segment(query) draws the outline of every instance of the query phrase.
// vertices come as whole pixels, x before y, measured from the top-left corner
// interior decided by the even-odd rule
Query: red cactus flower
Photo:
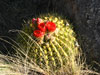
[[[46,25],[46,29],[47,27],[48,31],[52,32],[56,30],[56,24],[52,22],[47,22]]]
[[[45,33],[45,32],[40,31],[42,30],[35,30],[33,33],[34,36],[38,38],[41,37],[43,37]]]
[[[39,29],[44,32],[46,31],[46,28],[45,23],[40,23],[38,26]]]
[[[35,24],[36,20],[34,17],[32,20],[32,24]]]
[[[37,24],[43,23],[43,20],[39,18],[37,18]]]

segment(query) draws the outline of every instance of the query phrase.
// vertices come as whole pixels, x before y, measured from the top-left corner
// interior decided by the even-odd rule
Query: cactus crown
[[[67,20],[63,20],[61,17],[53,15],[47,14],[49,15],[43,15],[38,17],[40,18],[33,18],[33,19],[28,21],[28,22],[24,24],[24,26],[22,30],[31,36],[33,40],[35,40],[39,46],[39,47],[34,43],[32,43],[28,53],[28,56],[32,58],[34,62],[35,62],[40,66],[42,67],[40,68],[44,68],[44,67],[49,70],[56,70],[56,69],[61,67],[62,66],[67,64],[67,60],[68,61],[72,62],[75,58],[76,55],[77,57],[78,49],[77,44],[76,46],[77,41],[75,37],[75,34],[73,30],[71,25]],[[22,45],[26,48],[25,42],[21,39],[20,42],[24,44]],[[23,35],[23,37],[27,40],[29,39]],[[18,37],[19,39],[21,38],[19,37]],[[51,25],[50,27],[48,26]]]

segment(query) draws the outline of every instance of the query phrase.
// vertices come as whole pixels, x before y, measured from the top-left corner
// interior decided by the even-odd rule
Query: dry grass
[[[2,55],[0,55],[0,75],[91,75],[89,74],[94,75],[94,74],[96,75],[100,75],[100,74],[91,70],[89,70],[88,66],[86,66],[85,62],[86,61],[82,60],[81,52],[79,52],[77,57],[76,58],[73,52],[73,56],[69,57],[68,56],[67,64],[62,66],[61,67],[61,68],[55,71],[51,70],[48,70],[46,67],[48,66],[43,67],[45,68],[40,68],[40,66],[39,66],[35,63],[32,61],[34,60],[29,57],[28,56],[29,49],[30,49],[32,45],[31,45],[32,43],[36,43],[39,48],[42,49],[38,44],[38,43],[31,38],[32,37],[22,31],[17,30],[13,30],[14,32],[18,32],[19,34],[22,33],[26,35],[29,39],[28,41],[25,40],[27,44],[27,48],[25,53],[25,48],[17,43],[17,42],[13,40],[9,38],[12,42],[13,41],[13,43],[11,43],[8,41],[1,38],[0,39],[1,40],[5,41],[7,43],[11,44],[13,49],[16,51],[16,55],[15,53],[13,57]],[[23,39],[25,38],[23,37],[22,37]],[[31,44],[30,43],[31,41]]]

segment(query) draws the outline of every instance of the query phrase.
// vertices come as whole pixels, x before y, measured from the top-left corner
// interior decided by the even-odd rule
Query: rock
[[[47,11],[48,1],[50,0],[45,1],[47,0],[43,1],[39,0],[29,0],[31,1],[27,0],[0,0],[0,39],[2,36],[6,36],[9,37],[13,39],[17,37],[16,36],[15,33],[9,33],[9,30],[16,29],[21,29],[23,22],[23,20],[27,21],[29,19],[33,17],[35,17],[35,15],[37,15],[42,12],[46,12]],[[6,43],[4,43],[4,42],[0,40],[0,52],[7,54],[6,53],[8,54],[9,51],[12,52],[11,46]],[[6,39],[7,41],[7,38]]]

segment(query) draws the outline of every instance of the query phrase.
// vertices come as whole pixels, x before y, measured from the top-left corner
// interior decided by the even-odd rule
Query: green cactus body
[[[39,48],[39,47],[35,45],[35,42],[32,46],[32,48],[30,48],[30,50],[28,54],[28,56],[32,58],[34,62],[35,62],[40,66],[42,67],[40,68],[44,68],[44,67],[49,70],[50,69],[54,69],[52,70],[59,68],[64,65],[66,65],[67,61],[68,59],[69,61],[69,56],[70,58],[73,54],[73,52],[76,57],[78,52],[78,47],[76,45],[77,39],[76,41],[74,30],[73,32],[72,26],[67,22],[69,21],[61,19],[59,16],[52,15],[54,16],[49,15],[43,16],[45,15],[38,17],[42,19],[45,21],[51,21],[55,23],[56,24],[56,28],[55,32],[50,33],[48,33],[52,35],[49,38],[48,40],[48,34],[45,34],[45,36],[41,39],[42,43],[38,43],[37,40],[36,41],[39,45],[42,48]],[[32,28],[30,27],[31,25],[32,27],[32,23],[30,20],[28,24],[30,25],[28,28],[28,26],[23,27],[23,31],[24,31],[30,35],[31,35],[33,39],[35,40],[36,38],[33,37],[35,36],[32,36],[33,32]],[[24,24],[27,25],[27,24],[28,23]]]

